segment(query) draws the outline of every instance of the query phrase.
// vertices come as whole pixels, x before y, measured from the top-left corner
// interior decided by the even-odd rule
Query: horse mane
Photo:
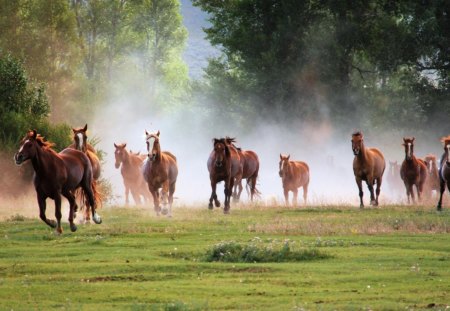
[[[450,143],[450,135],[446,136],[445,136],[441,138],[441,142],[444,144],[446,144]]]
[[[355,136],[363,136],[363,134],[361,130],[356,130],[352,133],[352,137]]]
[[[219,138],[221,139],[214,138],[213,141],[214,147],[217,143],[221,143],[224,144],[225,148],[225,153],[228,158],[231,154],[229,148],[230,141],[231,143],[235,142],[235,138],[231,138],[227,136],[226,138]]]
[[[236,138],[232,137],[234,138],[227,136],[225,138],[225,142],[228,144],[233,144],[233,146],[235,142],[236,144]]]

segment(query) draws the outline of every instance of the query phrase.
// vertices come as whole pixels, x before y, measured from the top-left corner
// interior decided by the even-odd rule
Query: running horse
[[[227,143],[232,145],[238,152],[242,168],[242,174],[235,177],[234,183],[233,196],[234,200],[238,202],[240,199],[241,194],[243,190],[242,179],[246,179],[247,183],[250,187],[250,197],[252,202],[255,194],[259,194],[259,192],[256,188],[256,184],[258,176],[259,170],[259,160],[258,156],[254,151],[248,150],[243,150],[239,148],[234,145],[229,137],[227,137]]]
[[[433,190],[434,191],[438,192],[440,188],[440,179],[437,167],[436,158],[436,156],[432,154],[428,154],[424,159],[424,162],[427,168],[427,176],[426,181],[424,187],[424,196],[427,198],[431,198],[432,194]]]
[[[446,186],[450,193],[450,136],[446,136],[448,137],[443,137],[441,141],[444,145],[444,153],[441,158],[439,171],[440,183],[440,197],[437,206],[437,210],[440,211],[442,210],[442,200],[443,194],[445,191],[445,186]]]
[[[34,169],[34,182],[40,213],[40,218],[49,226],[56,229],[57,234],[62,234],[61,219],[61,195],[67,198],[70,204],[69,220],[71,232],[75,232],[77,228],[73,221],[76,216],[77,206],[74,194],[74,191],[81,187],[83,193],[86,197],[91,210],[94,222],[98,224],[102,222],[101,218],[96,212],[96,197],[98,194],[95,187],[92,176],[92,168],[89,160],[85,154],[79,151],[73,149],[67,148],[57,154],[52,148],[53,144],[44,140],[43,137],[37,134],[36,130],[28,132],[22,141],[18,151],[14,156],[16,165],[20,165],[25,161],[30,160]],[[46,214],[46,199],[51,197],[55,202],[55,211],[56,221],[47,219]]]
[[[230,202],[232,194],[233,186],[236,176],[242,176],[242,167],[240,157],[237,149],[233,145],[236,139],[227,137],[228,138],[213,139],[213,148],[207,161],[207,166],[210,176],[211,187],[212,191],[210,196],[208,208],[213,210],[213,200],[216,207],[220,207],[220,202],[217,197],[216,191],[217,183],[224,181],[224,192],[225,196],[224,209],[224,213],[228,215],[230,208]]]
[[[403,140],[403,144],[405,151],[405,158],[401,166],[400,174],[405,186],[408,202],[410,205],[410,197],[414,205],[415,199],[413,188],[414,185],[416,188],[418,199],[420,202],[423,188],[427,178],[427,168],[423,160],[416,158],[414,154],[414,143],[415,137],[409,138],[404,137]]]
[[[177,160],[173,154],[167,151],[161,151],[160,142],[160,130],[156,133],[149,133],[145,131],[148,156],[143,165],[142,170],[144,178],[148,185],[148,188],[153,197],[154,205],[154,209],[157,215],[161,212],[168,215],[168,217],[171,217],[171,211],[178,173]],[[162,188],[161,195],[167,198],[169,206],[168,212],[165,208],[161,211],[160,204],[160,188]]]
[[[384,157],[380,150],[376,148],[366,148],[364,144],[364,137],[362,131],[357,131],[352,134],[351,144],[352,142],[352,149],[355,156],[353,162],[353,169],[356,181],[359,191],[360,203],[360,207],[364,208],[363,198],[362,181],[366,181],[370,194],[371,201],[370,204],[374,206],[378,206],[378,199],[380,194],[383,175],[386,165]],[[377,184],[376,193],[376,198],[374,194],[374,184]]]
[[[142,165],[144,160],[140,154],[135,154],[131,152],[133,151],[128,152],[126,148],[126,143],[122,144],[118,144],[114,143],[115,151],[115,168],[118,169],[120,168],[123,179],[125,190],[125,203],[129,205],[129,194],[130,192],[136,204],[139,205],[141,204],[141,195],[145,201],[149,199],[150,195],[145,181],[142,175],[141,170]]]
[[[100,176],[101,170],[100,161],[93,146],[87,142],[87,129],[88,127],[86,123],[83,128],[72,128],[73,134],[73,142],[68,148],[76,149],[86,154],[89,159],[91,163],[93,175],[94,183],[98,183],[97,182]],[[89,208],[86,204],[87,207],[84,214],[84,221],[89,224],[90,218]],[[101,202],[101,198],[99,194],[98,199]],[[83,208],[84,204],[85,203],[81,202]]]
[[[297,203],[298,189],[303,186],[303,199],[306,206],[307,200],[308,188],[310,179],[310,175],[309,166],[305,162],[299,161],[290,161],[290,155],[284,155],[280,154],[279,169],[279,175],[282,179],[282,184],[284,192],[285,201],[286,205],[289,205],[289,191],[293,192],[293,200],[292,205],[296,207]]]

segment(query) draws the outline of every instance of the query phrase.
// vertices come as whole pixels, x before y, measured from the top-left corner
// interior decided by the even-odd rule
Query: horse
[[[389,167],[387,173],[386,179],[389,186],[393,194],[397,195],[401,192],[403,192],[403,182],[400,176],[400,166],[397,161],[389,161]]]
[[[73,139],[73,143],[67,147],[81,151],[86,154],[89,159],[91,163],[93,174],[94,182],[96,183],[100,177],[101,171],[100,161],[96,153],[95,148],[91,144],[87,143],[87,129],[88,127],[86,123],[83,128],[72,128],[73,134],[74,134]],[[85,223],[90,221],[89,211],[88,207],[85,211]]]
[[[405,151],[405,158],[401,166],[400,174],[405,186],[408,202],[410,205],[410,196],[414,205],[415,199],[413,188],[414,184],[416,187],[417,194],[419,202],[421,199],[421,195],[423,191],[423,187],[426,181],[427,177],[427,169],[425,164],[423,160],[415,157],[414,152],[414,145],[415,137],[409,138],[403,137],[403,144]]]
[[[428,154],[423,160],[427,168],[427,176],[426,181],[424,187],[424,196],[429,199],[432,195],[433,190],[434,191],[438,192],[440,188],[440,179],[437,167],[436,158],[436,156],[432,154]]]
[[[445,192],[445,188],[446,184],[450,193],[450,136],[446,136],[448,137],[443,137],[441,140],[444,145],[444,153],[441,158],[439,170],[440,184],[440,195],[439,200],[437,206],[437,210],[440,211],[442,210],[442,201],[443,193]]]
[[[161,212],[163,215],[168,214],[168,217],[171,217],[171,211],[178,173],[177,160],[173,154],[167,151],[161,151],[160,142],[160,130],[156,133],[149,133],[145,131],[148,156],[143,165],[142,170],[144,178],[148,185],[148,188],[153,197],[154,205],[154,209],[157,215]],[[165,208],[161,211],[160,204],[160,194],[159,189],[162,188],[163,200],[166,195],[169,206],[168,212]]]
[[[75,232],[77,228],[73,221],[76,216],[77,206],[73,192],[80,187],[89,204],[94,222],[98,224],[102,222],[101,218],[96,212],[96,197],[98,194],[96,190],[92,175],[92,168],[88,157],[83,153],[77,150],[66,148],[57,154],[52,148],[53,144],[44,140],[43,137],[37,134],[36,130],[28,132],[21,142],[18,152],[14,155],[15,163],[19,165],[28,160],[31,160],[34,170],[34,182],[40,213],[40,218],[49,226],[56,229],[57,234],[62,234],[61,219],[61,195],[67,198],[70,204],[69,220],[71,232]],[[55,202],[55,210],[56,222],[46,218],[46,199],[51,197]]]
[[[259,168],[259,160],[258,156],[254,151],[248,150],[243,150],[235,146],[230,140],[230,138],[226,138],[228,139],[227,143],[232,145],[238,152],[242,168],[242,175],[238,175],[234,181],[233,197],[235,201],[239,201],[243,188],[242,183],[242,179],[247,179],[247,186],[250,186],[250,197],[252,202],[255,194],[259,194],[259,192],[256,188],[256,184],[258,176]]]
[[[228,215],[230,208],[230,201],[235,178],[238,176],[242,176],[243,169],[238,151],[233,145],[236,139],[227,137],[228,138],[213,139],[213,148],[207,161],[207,166],[209,173],[212,192],[209,201],[208,209],[213,209],[213,199],[216,207],[220,207],[220,202],[217,197],[216,191],[217,183],[224,181],[224,192],[225,196],[224,209],[224,213]]]
[[[140,154],[135,154],[127,151],[126,147],[126,143],[122,144],[118,144],[114,143],[115,151],[115,168],[118,169],[120,168],[123,179],[125,190],[125,202],[128,206],[129,202],[129,193],[131,192],[133,198],[136,204],[139,205],[141,204],[141,195],[145,201],[150,198],[150,194],[147,187],[146,183],[141,173],[141,168],[143,164],[143,159]]]
[[[289,191],[293,192],[293,200],[292,205],[295,206],[297,205],[298,188],[303,187],[303,196],[305,206],[307,201],[308,188],[310,179],[310,174],[309,167],[306,162],[298,161],[290,161],[290,155],[284,155],[280,154],[279,169],[279,175],[282,179],[282,184],[284,192],[285,202],[288,207],[289,203]]]
[[[359,190],[360,204],[360,208],[364,208],[363,198],[362,181],[366,181],[368,188],[370,192],[371,200],[370,204],[374,206],[378,206],[378,199],[380,194],[383,175],[386,165],[384,157],[380,150],[376,148],[366,148],[364,144],[364,137],[362,131],[357,131],[352,134],[351,144],[352,142],[352,149],[355,156],[353,162],[353,169],[356,182]],[[377,185],[376,192],[376,198],[375,196],[373,187],[375,183]]]

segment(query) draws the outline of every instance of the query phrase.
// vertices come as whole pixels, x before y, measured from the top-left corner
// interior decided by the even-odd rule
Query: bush
[[[218,261],[225,262],[242,262],[246,263],[263,262],[294,262],[329,258],[328,255],[314,248],[306,249],[299,249],[293,250],[287,241],[283,243],[279,244],[273,242],[269,245],[264,245],[260,242],[258,243],[242,244],[232,241],[222,242],[211,247],[211,249],[206,252],[205,261],[210,262]]]

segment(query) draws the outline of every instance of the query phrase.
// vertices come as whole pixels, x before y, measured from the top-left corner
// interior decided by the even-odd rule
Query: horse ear
[[[36,139],[37,135],[37,133],[36,129],[33,129],[32,131],[33,133],[31,138]]]
[[[149,134],[146,129],[145,131],[145,135],[148,136]]]
[[[290,158],[290,153],[287,157],[287,160],[291,159]]]
[[[73,133],[75,134],[76,133],[76,129],[72,128]]]
[[[159,137],[160,136],[160,132],[159,129],[156,135]]]
[[[88,127],[87,123],[86,123],[83,129],[83,131],[87,131],[87,127]]]
[[[114,142],[114,147],[117,148],[118,148],[117,144],[115,143]]]
[[[128,143],[123,143],[122,148],[125,148],[127,144]]]
[[[412,137],[412,141],[414,142],[415,141],[415,137]]]
[[[281,152],[280,155],[280,160],[284,159],[283,158]]]

